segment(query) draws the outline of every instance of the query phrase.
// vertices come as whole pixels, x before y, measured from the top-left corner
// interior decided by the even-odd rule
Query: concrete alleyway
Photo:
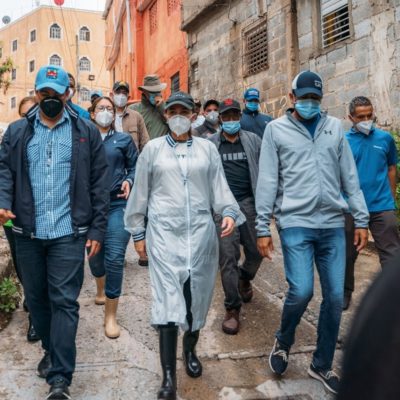
[[[201,335],[198,352],[203,361],[204,373],[200,379],[194,380],[186,376],[181,361],[178,362],[178,389],[181,400],[240,400],[279,399],[327,400],[332,399],[318,382],[308,379],[306,371],[310,361],[316,336],[316,322],[320,297],[319,285],[316,283],[316,294],[298,330],[296,343],[291,353],[289,370],[283,379],[277,380],[269,370],[267,356],[274,340],[274,333],[278,326],[286,284],[284,278],[279,240],[275,239],[275,257],[273,262],[264,262],[255,281],[255,296],[253,302],[245,305],[241,313],[242,329],[238,336],[228,336],[222,333],[220,326],[224,314],[222,288],[218,277],[214,300],[206,326]],[[93,304],[94,282],[87,267],[84,287],[80,296],[81,318],[78,335],[78,361],[71,392],[74,400],[154,400],[160,383],[160,370],[158,356],[158,340],[155,330],[149,326],[150,302],[150,289],[147,269],[138,267],[132,245],[130,245],[124,287],[124,294],[120,301],[119,319],[123,329],[120,339],[112,340],[105,338],[102,324],[103,308]],[[44,381],[35,375],[37,363],[42,356],[40,345],[27,343],[25,337],[27,322],[26,314],[20,309],[15,313],[9,326],[0,335],[0,400],[29,400],[44,399],[48,389]],[[344,313],[341,334],[343,339],[361,294],[370,283],[377,270],[378,259],[375,255],[367,251],[358,259],[356,280],[357,292],[350,311]],[[341,357],[341,351],[337,351],[337,358]],[[181,352],[179,343],[178,357]]]

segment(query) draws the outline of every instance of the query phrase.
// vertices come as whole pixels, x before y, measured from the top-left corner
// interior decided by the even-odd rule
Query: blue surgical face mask
[[[240,125],[240,121],[229,121],[227,122],[223,122],[222,125],[222,130],[228,134],[230,135],[234,135],[238,133],[241,127]]]
[[[154,105],[156,104],[155,97],[156,99],[156,95],[154,94],[150,94],[148,99],[151,104]]]
[[[313,118],[320,114],[320,102],[319,100],[309,99],[306,99],[302,100],[297,100],[295,104],[295,108],[299,115],[304,119],[308,120]]]
[[[249,111],[253,112],[258,111],[259,105],[260,104],[256,102],[252,102],[248,101],[247,103],[246,101],[246,107]]]

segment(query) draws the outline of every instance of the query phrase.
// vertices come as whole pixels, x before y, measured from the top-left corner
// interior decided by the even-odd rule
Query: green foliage
[[[4,60],[0,60],[0,89],[3,89],[4,94],[6,94],[7,90],[10,86],[11,82],[8,76],[11,72],[14,67],[14,65],[13,60],[9,57]],[[0,45],[1,47],[1,43],[0,41]]]
[[[17,284],[15,282],[12,278],[4,278],[0,284],[0,310],[4,312],[9,313],[13,311],[17,308],[20,299],[20,295]]]

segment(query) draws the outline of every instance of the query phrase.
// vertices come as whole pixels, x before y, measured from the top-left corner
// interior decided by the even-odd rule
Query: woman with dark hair
[[[105,304],[105,335],[110,338],[117,338],[121,334],[116,318],[119,298],[121,291],[123,276],[123,269],[126,249],[131,235],[125,230],[123,220],[125,207],[134,181],[137,152],[134,142],[129,134],[114,131],[115,107],[113,101],[108,97],[100,97],[94,101],[92,106],[89,110],[92,121],[96,124],[103,139],[106,155],[109,166],[110,207],[108,221],[107,230],[101,251],[89,260],[91,271],[96,278],[97,292],[95,303],[100,305]]]
[[[22,286],[23,286],[22,278],[20,270],[17,263],[15,241],[14,235],[12,229],[13,225],[12,220],[8,220],[3,226],[4,231],[8,242],[9,243],[11,255],[14,267],[18,278]],[[28,112],[37,102],[35,96],[27,96],[20,101],[18,109],[19,116],[23,119]],[[30,342],[36,342],[40,339],[36,332],[32,323],[30,315],[28,313],[29,324],[27,334],[27,340]],[[29,312],[28,308],[25,300],[23,304],[25,311]]]

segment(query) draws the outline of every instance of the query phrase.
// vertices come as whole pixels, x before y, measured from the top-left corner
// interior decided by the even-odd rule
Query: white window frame
[[[79,93],[79,98],[80,102],[90,102],[90,90],[85,87],[81,87]]]
[[[79,71],[82,72],[91,72],[92,68],[92,62],[88,56],[81,56],[79,60]],[[89,65],[89,69],[82,69],[81,67],[81,63],[82,59],[84,59],[88,60]]]
[[[49,32],[49,38],[52,40],[61,40],[63,37],[62,29],[60,25],[57,22],[53,22],[49,27],[48,34]],[[52,29],[54,25],[57,25],[59,27],[60,33],[60,37],[52,37],[51,35]]]
[[[352,32],[351,29],[351,0],[320,0],[321,36],[321,47],[325,49],[336,44],[341,42],[351,37]],[[337,20],[330,24],[335,34],[330,37],[330,39],[334,39],[332,43],[327,43],[327,39],[329,39],[329,34],[326,33],[327,29],[327,22],[324,22],[324,18],[328,16],[333,13],[337,12],[347,7],[348,11],[347,19],[343,17],[341,21]],[[341,31],[340,27],[336,27],[334,23],[345,21],[347,20],[348,29],[342,30]],[[342,38],[341,39],[340,35],[348,35]]]
[[[55,53],[54,53],[50,55],[49,58],[49,65],[60,66],[64,65],[63,64],[63,61],[61,56],[59,54]],[[52,64],[51,62],[51,58],[53,57],[55,56],[59,57],[60,61],[60,64]]]
[[[78,33],[79,41],[86,42],[90,42],[91,40],[91,31],[88,27],[88,26],[85,25],[80,27]],[[81,30],[85,28],[86,29],[87,29],[88,34],[89,32],[89,40],[83,39],[81,37]]]

